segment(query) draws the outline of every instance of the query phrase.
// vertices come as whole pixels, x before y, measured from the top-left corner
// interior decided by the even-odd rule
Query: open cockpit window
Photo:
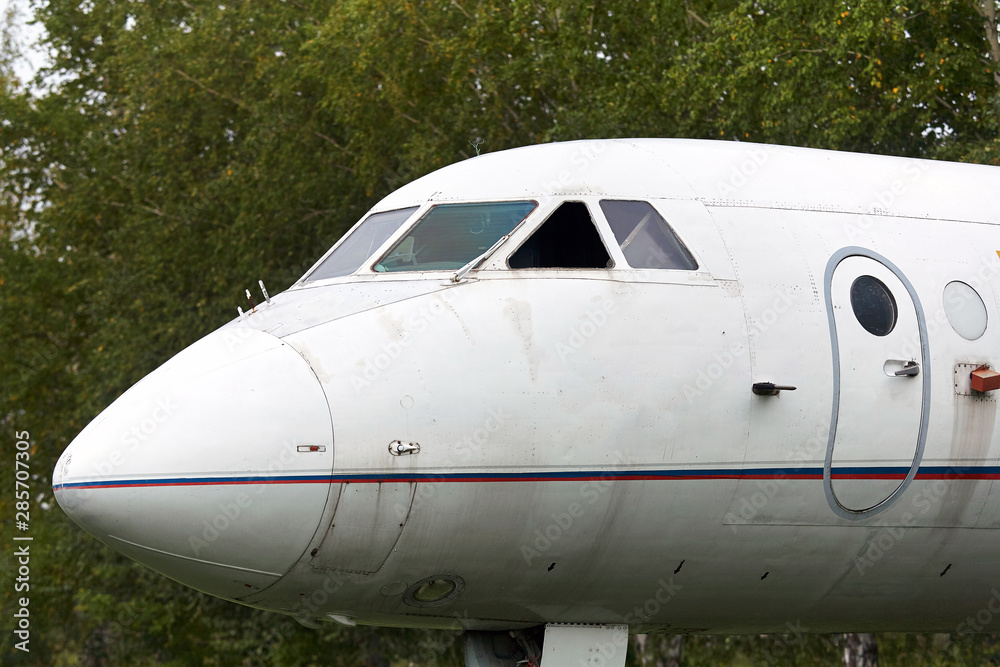
[[[600,205],[622,251],[629,265],[634,268],[696,270],[698,266],[696,261],[663,218],[647,201],[601,200]]]
[[[450,270],[460,269],[488,250],[505,235],[510,233],[537,205],[532,201],[516,201],[464,204],[441,204],[433,207],[372,267],[379,272]]]
[[[613,264],[586,205],[581,202],[565,202],[557,208],[520,248],[509,258],[508,265],[513,269],[540,268],[610,268]]]
[[[346,276],[356,272],[376,250],[411,217],[418,207],[407,208],[372,214],[350,233],[334,251],[305,278],[303,282]]]

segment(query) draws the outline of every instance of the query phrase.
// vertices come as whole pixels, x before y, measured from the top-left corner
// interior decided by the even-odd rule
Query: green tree
[[[686,133],[847,150],[927,157],[962,158],[994,143],[998,135],[996,62],[987,59],[991,49],[975,4],[967,0],[915,3],[905,6],[881,0],[827,4],[781,0],[771,3],[745,2],[729,14],[713,19],[711,36],[692,49],[677,71],[671,87],[684,91],[689,103],[679,107],[695,111],[677,119]]]
[[[29,90],[12,75],[16,49],[5,37],[0,57],[0,426],[32,433],[40,573],[35,612],[50,621],[34,659],[46,664],[117,662],[218,665],[238,655],[245,664],[383,664],[415,656],[423,664],[456,664],[456,634],[300,627],[289,619],[223,602],[174,584],[97,544],[53,507],[49,471],[71,438],[121,392],[186,345],[234,316],[245,289],[263,277],[273,294],[291,283],[382,195],[419,175],[476,153],[538,142],[592,137],[651,136],[722,138],[994,163],[1000,159],[1000,63],[995,0],[921,0],[906,6],[879,0],[826,4],[792,0],[621,0],[482,1],[293,0],[267,3],[166,0],[143,2],[51,0],[34,8],[55,59]],[[883,641],[881,657],[914,653],[924,660],[996,658],[992,643],[938,643],[924,635]],[[743,638],[687,638],[683,650],[692,659],[756,660],[780,645]],[[14,601],[7,586],[0,594],[5,612]],[[813,654],[826,656],[831,644],[825,638]]]

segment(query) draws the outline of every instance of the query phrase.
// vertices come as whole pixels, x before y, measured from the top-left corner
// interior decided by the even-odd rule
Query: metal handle
[[[398,440],[390,442],[388,449],[391,455],[396,456],[415,454],[420,451],[420,445],[417,443],[404,443]]]
[[[768,382],[761,382],[752,384],[752,392],[757,395],[764,396],[774,396],[779,395],[780,391],[792,391],[796,390],[796,386],[783,386]]]
[[[895,371],[894,375],[898,377],[914,377],[918,375],[920,371],[919,364],[914,361],[909,361],[899,370]]]

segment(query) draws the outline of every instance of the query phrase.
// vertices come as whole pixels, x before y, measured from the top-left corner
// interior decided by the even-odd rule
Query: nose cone
[[[276,337],[252,329],[224,328],[193,344],[126,392],[81,432],[61,456],[53,475],[55,496],[63,510],[88,532],[128,556],[180,582],[220,597],[238,599],[274,583],[300,558],[316,530],[326,501],[333,460],[333,433],[329,408],[323,390],[309,364],[296,351]]]

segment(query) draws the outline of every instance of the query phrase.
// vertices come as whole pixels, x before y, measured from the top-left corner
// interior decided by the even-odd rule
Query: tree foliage
[[[50,620],[31,660],[46,664],[187,663],[305,664],[382,664],[414,657],[422,664],[458,662],[455,635],[329,627],[316,634],[280,617],[214,600],[161,578],[100,546],[53,509],[49,471],[70,439],[118,394],[180,349],[232,317],[245,289],[262,277],[274,293],[290,284],[380,196],[423,173],[476,153],[533,143],[591,137],[658,136],[721,138],[991,163],[1000,163],[1000,63],[995,0],[918,0],[907,5],[881,0],[823,3],[800,0],[612,0],[488,1],[289,0],[278,2],[52,0],[34,7],[53,61],[29,87],[16,80],[11,65],[17,55],[6,38],[0,51],[0,414],[5,433],[28,429],[32,433],[40,575],[32,613]],[[687,640],[688,656],[711,650],[735,660],[758,655],[739,640]],[[964,645],[926,640],[921,656],[929,663]],[[10,587],[2,590],[5,611],[13,602]]]

